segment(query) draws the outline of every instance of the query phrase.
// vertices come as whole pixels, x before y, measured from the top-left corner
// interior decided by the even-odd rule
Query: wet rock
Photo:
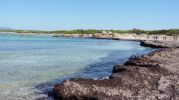
[[[126,67],[122,65],[114,65],[113,69],[113,73],[121,72],[126,70]]]
[[[143,56],[141,57],[135,57],[129,58],[129,60],[123,65],[130,65],[144,67],[155,67],[159,66],[157,61],[153,60],[148,57]]]

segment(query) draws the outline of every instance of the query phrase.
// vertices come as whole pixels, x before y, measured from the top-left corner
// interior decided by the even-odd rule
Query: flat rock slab
[[[133,57],[128,60],[124,65],[115,65],[113,71],[113,72],[109,79],[98,80],[86,79],[77,78],[75,79],[67,80],[62,83],[58,84],[54,86],[54,95],[56,100],[86,100],[84,99],[91,100],[118,100],[123,99],[121,100],[130,99],[137,99],[142,100],[146,99],[151,100],[179,100],[179,49],[175,48],[164,48],[166,49],[161,49],[153,52],[145,56],[137,57]]]
[[[139,44],[142,46],[156,48],[179,48],[179,41],[143,41]]]

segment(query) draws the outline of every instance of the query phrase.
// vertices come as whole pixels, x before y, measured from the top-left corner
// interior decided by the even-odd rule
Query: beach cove
[[[0,92],[1,98],[6,100],[11,99],[17,100],[22,99],[27,99],[50,98],[47,93],[52,90],[53,86],[60,81],[74,77],[91,78],[96,79],[100,78],[105,77],[111,74],[112,70],[112,66],[119,63],[124,63],[130,56],[135,55],[141,55],[146,54],[152,50],[151,48],[145,48],[140,46],[140,42],[128,41],[105,40],[94,39],[72,38],[55,38],[51,36],[47,35],[41,35],[33,34],[29,35],[13,34],[1,34],[0,39],[0,51],[1,59],[0,63],[1,73],[1,79],[0,86],[1,90]]]

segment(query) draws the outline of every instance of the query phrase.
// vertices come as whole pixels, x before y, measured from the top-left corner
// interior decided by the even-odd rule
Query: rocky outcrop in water
[[[113,72],[109,79],[97,80],[88,79],[84,79],[78,78],[65,81],[62,83],[55,85],[54,90],[54,94],[56,99],[59,100],[63,99],[66,100],[81,100],[85,99],[94,100],[111,100],[138,99],[145,100],[143,99],[154,100],[179,100],[179,73],[178,75],[179,69],[179,49],[173,48],[170,48],[166,49],[161,49],[151,53],[145,56],[137,57],[132,57],[123,65],[115,65],[113,69]]]

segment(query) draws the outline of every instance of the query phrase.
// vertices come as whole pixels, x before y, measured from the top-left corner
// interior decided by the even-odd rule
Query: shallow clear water
[[[36,99],[40,97],[48,97],[43,91],[50,90],[53,85],[58,82],[71,77],[96,78],[104,77],[111,74],[112,66],[115,64],[123,63],[125,61],[132,55],[138,55],[145,54],[151,51],[153,49],[141,47],[138,42],[127,41],[107,40],[90,39],[68,38],[54,38],[50,36],[40,35],[29,35],[25,36],[8,34],[0,34],[0,100],[5,100],[14,98],[12,100]]]

